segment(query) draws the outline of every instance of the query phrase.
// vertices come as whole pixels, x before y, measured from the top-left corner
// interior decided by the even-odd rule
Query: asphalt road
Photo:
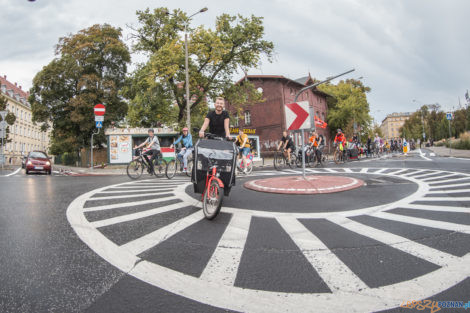
[[[22,171],[10,176],[1,176],[0,243],[0,312],[220,312],[229,311],[270,312],[412,312],[418,309],[397,307],[407,301],[426,299],[437,301],[470,301],[470,160],[433,157],[426,153],[422,155],[366,160],[339,165],[329,164],[327,169],[309,170],[309,174],[340,175],[359,178],[368,183],[359,189],[327,195],[283,195],[267,194],[243,189],[243,182],[253,178],[282,175],[298,175],[297,171],[281,173],[269,169],[254,172],[252,176],[239,178],[230,196],[225,199],[222,213],[213,221],[205,221],[198,206],[198,195],[193,194],[187,177],[179,177],[173,180],[145,178],[134,182],[123,176],[93,176],[71,177],[59,174],[26,176]],[[464,312],[464,309],[442,309],[443,312]]]

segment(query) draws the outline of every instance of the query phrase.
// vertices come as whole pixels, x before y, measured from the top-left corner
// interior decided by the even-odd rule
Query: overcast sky
[[[258,69],[251,69],[248,74],[271,74],[282,75],[295,79],[309,74],[320,79],[354,68],[357,70],[348,76],[354,78],[363,77],[364,83],[373,89],[368,96],[371,107],[371,112],[380,122],[387,113],[416,110],[419,106],[415,99],[423,103],[439,103],[444,109],[457,108],[459,95],[463,105],[465,91],[470,88],[470,1],[465,0],[261,0],[226,1],[222,0],[63,0],[38,0],[31,2],[24,0],[0,0],[0,75],[7,75],[10,81],[17,82],[25,88],[31,87],[33,76],[53,58],[54,45],[60,37],[97,23],[106,23],[123,28],[127,34],[126,24],[136,23],[135,11],[149,7],[165,6],[171,9],[180,8],[191,14],[205,6],[209,8],[208,12],[195,16],[193,25],[203,24],[210,28],[214,26],[215,17],[223,13],[264,16],[265,38],[274,42],[276,54],[274,63],[263,62]]]

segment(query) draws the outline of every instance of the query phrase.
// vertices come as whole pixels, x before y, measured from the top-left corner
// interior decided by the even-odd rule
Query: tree
[[[95,129],[93,114],[93,106],[99,103],[106,104],[106,114],[104,127],[112,122],[121,120],[127,114],[127,105],[119,94],[119,90],[123,87],[127,70],[127,65],[130,61],[130,54],[128,48],[121,40],[121,29],[106,24],[102,25],[94,25],[75,34],[60,38],[56,50],[56,57],[35,76],[29,100],[32,106],[33,121],[42,123],[43,131],[52,125],[51,154],[79,151],[81,147],[88,146],[91,134]],[[104,133],[96,137],[98,145],[105,141]]]
[[[327,98],[328,111],[327,120],[329,126],[332,133],[335,133],[338,128],[342,129],[347,137],[352,137],[354,130],[354,123],[356,123],[356,131],[360,126],[362,133],[366,134],[369,133],[371,125],[372,119],[369,113],[370,112],[369,105],[366,94],[371,91],[370,87],[364,86],[360,80],[349,79],[344,81],[342,80],[336,85],[328,83],[318,86],[318,89],[332,96]]]
[[[257,67],[264,55],[270,62],[273,51],[273,43],[263,39],[264,31],[261,17],[252,16],[248,18],[241,16],[231,16],[225,13],[216,18],[215,29],[207,29],[201,26],[196,28],[186,27],[189,37],[189,67],[191,107],[191,113],[203,114],[207,111],[206,100],[225,94],[237,100],[237,92],[243,92],[233,87],[232,78],[240,68],[245,69]],[[180,35],[185,29],[185,25],[189,24],[188,16],[180,10],[175,10],[170,14],[167,8],[157,8],[152,13],[149,9],[137,12],[139,24],[137,28],[132,27],[134,40],[133,51],[145,54],[149,58],[145,64],[141,64],[132,75],[130,84],[137,92],[128,94],[131,106],[136,106],[135,110],[144,113],[145,104],[139,98],[151,90],[156,89],[160,90],[160,95],[166,99],[158,102],[158,110],[166,111],[168,106],[174,104],[177,110],[176,121],[182,123],[186,115],[185,80],[185,65],[184,42]],[[153,119],[153,116],[147,116],[146,119]],[[248,93],[253,95],[253,90]]]
[[[9,142],[11,142],[11,139],[9,139],[10,128],[9,126],[13,125],[16,120],[16,116],[11,112],[7,112],[9,113],[5,116],[5,120],[8,124],[6,128],[4,137],[3,141],[3,145],[4,145]],[[2,111],[6,110],[7,104],[7,98],[0,94],[0,111]],[[1,146],[2,142],[0,142]]]

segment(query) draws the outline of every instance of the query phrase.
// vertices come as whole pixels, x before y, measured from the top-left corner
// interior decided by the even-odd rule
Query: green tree
[[[348,79],[349,80],[341,81],[336,85],[329,83],[318,86],[318,89],[332,96],[327,98],[328,111],[327,122],[332,133],[335,133],[338,128],[342,129],[345,133],[347,137],[351,137],[354,132],[354,123],[356,123],[356,129],[361,129],[361,133],[368,134],[372,126],[372,119],[369,113],[370,111],[366,93],[371,91],[370,87],[364,86],[360,80]]]
[[[119,90],[123,87],[130,57],[129,49],[121,40],[121,29],[105,24],[103,25],[94,25],[77,33],[61,38],[56,48],[56,57],[35,76],[29,100],[32,106],[33,121],[41,123],[44,130],[52,125],[51,154],[59,154],[65,152],[77,152],[81,147],[88,146],[91,134],[95,129],[93,108],[98,102],[106,105],[105,127],[113,121],[120,121],[127,114],[127,105],[119,94]],[[104,142],[104,133],[96,137],[98,143]]]
[[[241,96],[237,92],[245,92],[250,85],[245,85],[245,90],[234,86],[232,78],[240,68],[246,69],[257,67],[264,55],[270,62],[273,52],[273,43],[263,39],[264,35],[264,29],[261,17],[252,16],[247,18],[242,16],[231,16],[226,13],[216,18],[215,29],[207,29],[201,26],[196,28],[186,27],[189,39],[189,67],[191,107],[192,114],[204,114],[207,110],[206,101],[220,95],[226,94],[228,98],[240,100]],[[149,59],[132,74],[130,86],[137,92],[128,94],[131,106],[136,106],[135,110],[144,113],[145,103],[139,100],[141,96],[156,88],[160,91],[160,96],[168,100],[161,100],[156,103],[157,109],[163,112],[171,110],[165,107],[174,104],[177,110],[176,121],[182,124],[186,115],[185,78],[185,65],[184,42],[180,35],[189,21],[187,14],[179,10],[175,10],[171,13],[165,8],[157,8],[152,12],[148,9],[137,13],[139,23],[137,28],[132,28],[134,42],[133,51],[147,55]],[[154,120],[155,116],[149,116],[145,119]],[[255,92],[251,90],[247,93],[252,96]],[[135,117],[129,116],[135,121]],[[202,118],[197,115],[196,119]],[[130,112],[134,111],[133,107]]]
[[[16,116],[11,112],[7,112],[9,113],[5,116],[5,120],[8,124],[6,128],[3,144],[5,144],[12,141],[11,140],[10,138],[9,140],[10,126],[14,124],[16,120]],[[0,111],[2,111],[6,110],[7,104],[7,98],[0,94]],[[0,120],[1,122],[1,118],[0,116]],[[1,141],[0,144],[1,146]]]

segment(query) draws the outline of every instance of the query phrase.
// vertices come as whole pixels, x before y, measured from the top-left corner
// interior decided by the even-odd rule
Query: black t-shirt
[[[209,127],[209,132],[215,135],[222,137],[226,137],[225,129],[224,124],[225,119],[229,119],[229,115],[228,112],[224,110],[221,114],[217,114],[215,111],[211,111],[205,116],[210,120]]]
[[[289,136],[285,137],[283,136],[281,140],[284,145],[286,142],[287,141],[288,142],[286,146],[287,147],[285,148],[290,147],[294,145],[293,142],[292,138]]]

